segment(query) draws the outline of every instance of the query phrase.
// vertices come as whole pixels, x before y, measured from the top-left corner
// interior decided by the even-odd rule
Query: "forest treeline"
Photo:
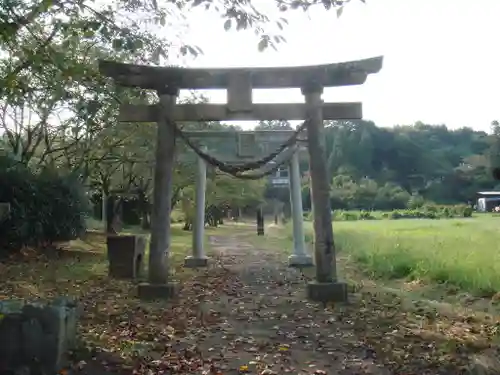
[[[396,126],[391,128],[379,127],[372,121],[333,121],[325,124],[325,144],[332,189],[331,188],[332,208],[357,209],[392,209],[418,205],[421,201],[429,201],[441,204],[469,203],[475,200],[477,191],[496,189],[499,184],[492,177],[491,170],[496,165],[500,166],[500,128],[498,122],[492,122],[492,132],[477,131],[470,128],[451,129],[444,125],[431,125],[418,122],[412,125]],[[309,189],[305,181],[303,191],[307,206],[309,203]],[[302,169],[307,170],[307,159],[302,159]]]

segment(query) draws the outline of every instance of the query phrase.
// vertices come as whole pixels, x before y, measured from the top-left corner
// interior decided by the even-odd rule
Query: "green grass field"
[[[406,278],[452,284],[477,295],[490,296],[500,291],[500,218],[489,215],[481,215],[471,219],[454,219],[432,220],[427,219],[405,220],[390,220],[339,222],[333,222],[336,244],[340,251],[346,254],[372,276],[388,279]],[[306,232],[309,239],[312,235],[312,223],[306,223]]]

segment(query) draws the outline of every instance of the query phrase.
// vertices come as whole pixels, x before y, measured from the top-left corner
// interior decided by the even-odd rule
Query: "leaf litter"
[[[351,295],[350,303],[327,308],[304,299],[305,277],[298,271],[287,268],[283,256],[270,249],[257,248],[236,233],[224,236],[213,236],[211,240],[216,259],[208,269],[195,273],[182,282],[179,298],[168,302],[144,303],[136,299],[136,285],[130,282],[110,280],[103,274],[95,274],[79,280],[51,278],[44,280],[34,272],[22,272],[22,281],[13,281],[17,268],[1,274],[0,294],[6,297],[48,297],[60,294],[73,294],[80,300],[83,312],[79,327],[84,345],[72,354],[74,364],[70,373],[93,374],[203,374],[207,375],[252,374],[268,375],[281,374],[420,374],[499,374],[499,321],[497,316],[467,312],[450,315],[415,300],[410,308],[401,295],[364,288]]]

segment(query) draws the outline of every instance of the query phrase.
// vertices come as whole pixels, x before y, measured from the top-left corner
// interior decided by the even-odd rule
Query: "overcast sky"
[[[276,52],[270,49],[262,53],[257,52],[257,40],[252,31],[244,32],[224,32],[222,19],[209,13],[197,11],[190,12],[188,41],[201,47],[205,51],[202,55],[187,64],[196,67],[257,66],[307,65],[336,62],[385,55],[382,72],[371,76],[363,86],[327,89],[323,97],[325,101],[363,101],[364,119],[372,120],[378,125],[409,124],[419,120],[432,124],[445,124],[453,128],[469,126],[479,130],[488,130],[492,120],[500,118],[500,103],[497,91],[500,86],[500,61],[499,34],[500,0],[366,0],[366,4],[352,0],[338,20],[334,12],[327,12],[319,7],[307,15],[300,11],[284,13],[290,22],[283,34],[287,40]],[[254,102],[301,102],[303,98],[298,90],[255,92]],[[220,92],[211,96],[214,102],[225,101],[225,94]],[[269,0],[256,0],[256,4],[268,4]]]

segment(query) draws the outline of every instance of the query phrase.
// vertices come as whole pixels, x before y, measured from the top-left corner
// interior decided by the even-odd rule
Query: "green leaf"
[[[337,17],[340,17],[342,15],[343,11],[343,6],[341,6],[337,8],[336,11]]]
[[[85,30],[83,34],[84,38],[89,38],[89,39],[94,37],[95,35],[95,31],[91,29],[86,29],[88,30]]]
[[[101,26],[101,24],[99,22],[95,21],[94,22],[90,22],[88,23],[88,27],[92,30],[97,31]]]
[[[258,48],[259,52],[263,52],[269,45],[269,38],[267,36],[263,36],[258,44]]]
[[[134,48],[135,50],[142,49],[144,45],[142,40],[138,39],[134,41]]]
[[[157,47],[152,53],[151,58],[152,62],[157,63],[159,63],[159,59],[162,54],[162,49],[161,47]]]
[[[239,18],[237,19],[237,23],[236,30],[238,31],[246,29],[248,25],[248,23],[247,19],[243,18]]]
[[[225,31],[227,31],[231,28],[232,22],[232,20],[231,19],[227,19],[224,23],[224,27]]]
[[[195,57],[201,52],[195,48],[191,46],[187,45],[186,48],[189,53]]]

